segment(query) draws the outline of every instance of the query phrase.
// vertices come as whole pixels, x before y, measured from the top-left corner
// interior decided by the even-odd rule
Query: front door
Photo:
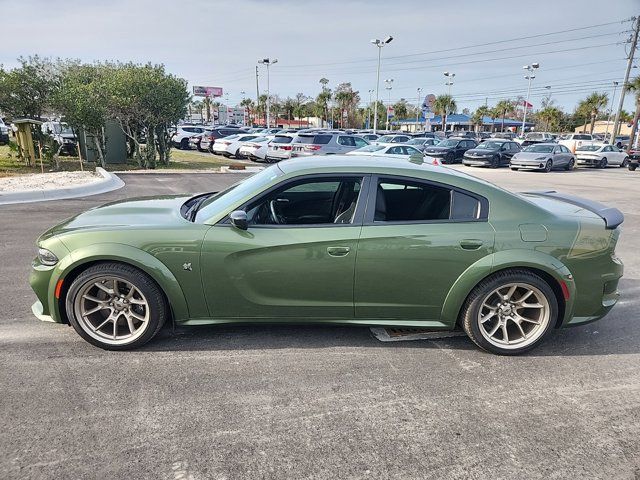
[[[363,188],[363,176],[347,176],[311,176],[286,182],[244,205],[249,224],[248,230],[240,230],[225,221],[209,229],[204,241],[202,253],[202,278],[211,318],[279,319],[294,318],[325,319],[330,318],[353,319],[353,292],[356,251],[364,210],[364,202],[359,201]]]
[[[367,211],[358,248],[354,297],[356,318],[370,319],[439,320],[445,297],[456,279],[473,263],[492,252],[494,247],[494,230],[486,220],[487,208],[486,200],[469,193],[444,186],[400,177],[380,178],[372,184],[371,191],[377,199],[368,203],[375,206]]]

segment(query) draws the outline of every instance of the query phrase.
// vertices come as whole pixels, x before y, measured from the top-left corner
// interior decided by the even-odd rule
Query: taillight
[[[316,151],[322,148],[321,145],[307,145],[303,148],[307,151]]]
[[[280,148],[286,151],[290,151],[292,150],[292,146],[290,145],[282,145],[284,146],[280,146]]]

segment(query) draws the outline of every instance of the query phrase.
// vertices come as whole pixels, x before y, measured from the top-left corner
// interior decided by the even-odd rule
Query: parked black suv
[[[442,141],[435,146],[429,147],[425,149],[424,154],[431,157],[440,158],[442,162],[447,164],[454,163],[461,161],[466,151],[470,149],[475,148],[478,144],[473,140],[454,138],[449,138]]]

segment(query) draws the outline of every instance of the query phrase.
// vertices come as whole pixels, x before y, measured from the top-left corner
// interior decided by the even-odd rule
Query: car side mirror
[[[241,210],[236,210],[238,211],[233,211],[230,215],[230,220],[232,225],[237,228],[241,230],[248,230],[248,221],[246,212]]]

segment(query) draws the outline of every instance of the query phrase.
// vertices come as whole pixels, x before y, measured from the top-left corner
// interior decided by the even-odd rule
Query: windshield
[[[456,147],[459,142],[458,140],[454,140],[448,139],[449,140],[444,140],[439,143],[438,142],[438,147]]]
[[[212,217],[217,213],[228,208],[253,192],[257,192],[276,178],[283,174],[279,167],[274,165],[252,176],[233,185],[225,190],[210,197],[203,202],[195,218],[195,222],[202,222]]]
[[[525,139],[530,140],[540,140],[544,139],[544,137],[542,133],[528,133],[525,137]]]
[[[554,146],[550,145],[532,145],[527,147],[526,146],[523,150],[524,152],[543,153],[549,153],[553,152]]]
[[[501,148],[504,143],[500,142],[491,141],[487,141],[478,145],[476,148],[477,149],[496,150]]]
[[[380,145],[368,145],[366,146],[353,151],[362,152],[372,152],[379,151],[385,148],[384,146]]]
[[[582,145],[575,150],[580,151],[598,151],[598,150],[603,147],[599,145]]]
[[[427,140],[423,138],[418,138],[420,139],[413,139],[407,142],[407,144],[414,145],[421,145],[428,142],[427,141]]]
[[[393,138],[393,136],[389,135],[385,135],[380,137],[375,141],[382,143],[390,143]]]

